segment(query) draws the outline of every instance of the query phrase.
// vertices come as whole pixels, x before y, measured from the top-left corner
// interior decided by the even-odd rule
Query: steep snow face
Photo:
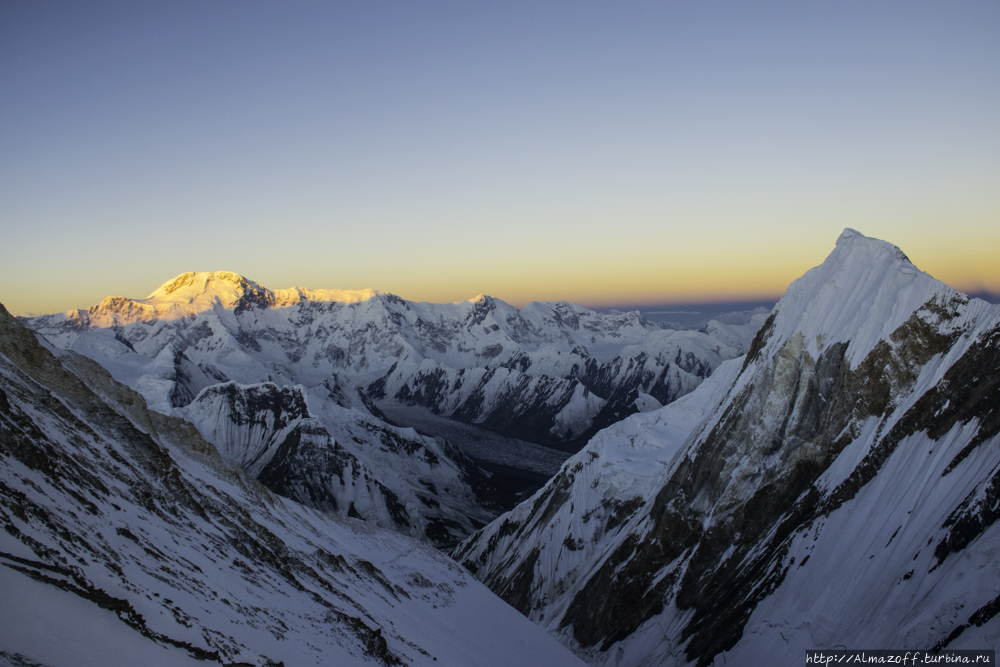
[[[941,309],[968,298],[916,268],[898,247],[848,229],[838,239],[834,250],[825,262],[791,284],[782,300],[774,324],[772,347],[778,347],[796,333],[801,334],[805,352],[815,359],[821,355],[825,347],[840,342],[849,343],[845,356],[853,369],[863,361],[878,343],[889,338],[909,321],[923,307],[932,301]],[[962,321],[945,325],[949,329],[963,328]]]
[[[130,667],[134,665],[421,665],[582,665],[575,657],[434,549],[365,523],[313,511],[273,495],[214,450],[190,424],[146,410],[142,396],[112,380],[102,368],[78,355],[44,347],[0,306],[0,570],[0,663],[57,667]],[[300,396],[282,390],[282,421],[301,418]]]
[[[726,362],[692,393],[656,412],[634,416],[600,433],[538,494],[461,545],[455,555],[494,590],[594,664],[627,665],[793,662],[813,647],[990,647],[1000,641],[1000,526],[1000,321],[1000,308],[968,298],[916,269],[896,246],[846,230],[829,259],[791,285],[743,359]]]

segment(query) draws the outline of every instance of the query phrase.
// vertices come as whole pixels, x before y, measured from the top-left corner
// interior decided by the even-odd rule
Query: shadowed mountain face
[[[359,518],[442,546],[452,546],[497,515],[501,503],[512,495],[507,486],[520,473],[551,475],[553,465],[535,465],[577,450],[594,432],[636,412],[659,408],[696,388],[722,362],[743,353],[766,315],[758,314],[738,323],[712,322],[704,331],[665,330],[634,313],[603,315],[569,303],[532,303],[520,311],[488,296],[462,303],[424,304],[369,290],[356,292],[296,289],[271,291],[234,273],[182,274],[142,301],[111,296],[92,308],[25,320],[25,323],[57,346],[90,357],[142,395],[154,410],[188,419],[225,457],[238,463],[273,491],[328,512]],[[494,467],[491,480],[457,447],[440,437],[472,432],[467,449]],[[480,438],[473,432],[422,417],[416,407],[430,414],[503,437]],[[515,453],[533,448],[538,455],[528,458]],[[514,462],[511,480],[500,479]],[[399,421],[408,414],[420,417],[416,422]],[[396,425],[420,427],[426,435]],[[390,424],[380,406],[398,421]]]
[[[725,363],[694,391],[658,411],[635,415],[601,432],[533,497],[459,546],[454,555],[497,593],[594,664],[793,664],[814,646],[993,648],[1000,639],[1000,511],[1000,308],[964,296],[916,269],[897,247],[847,230],[826,262],[793,283],[754,340],[746,357]]]
[[[389,426],[362,408],[356,408],[332,391],[333,381],[309,392],[300,385],[281,387],[271,382],[249,385],[231,382],[208,386],[188,405],[172,411],[195,425],[206,439],[218,444],[220,454],[239,465],[272,491],[324,511],[357,518],[443,546],[452,545],[494,516],[485,476],[467,457],[443,440],[420,436],[411,430]],[[318,406],[312,413],[308,405]]]
[[[434,549],[406,537],[361,522],[311,510],[273,495],[234,463],[224,460],[190,423],[147,410],[143,398],[84,357],[46,345],[0,307],[0,569],[0,664],[52,667],[220,665],[268,667],[315,664],[429,665],[452,664],[581,664],[576,658]],[[301,395],[264,386],[255,392],[220,387],[219,404],[247,407],[235,412],[254,417],[231,425],[253,431],[255,466],[272,438],[287,443],[295,431],[303,441],[310,428]]]

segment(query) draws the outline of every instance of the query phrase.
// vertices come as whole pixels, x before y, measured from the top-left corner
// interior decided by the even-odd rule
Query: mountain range
[[[94,307],[24,321],[58,348],[72,350],[99,362],[117,379],[141,393],[152,409],[188,420],[228,459],[233,460],[273,491],[318,509],[361,518],[441,546],[453,545],[493,518],[504,505],[494,473],[484,472],[455,445],[463,446],[485,465],[524,469],[545,479],[596,430],[637,411],[655,409],[694,389],[723,361],[743,354],[766,313],[752,315],[739,325],[711,321],[704,331],[662,329],[636,313],[602,314],[568,303],[533,303],[520,310],[486,295],[456,304],[415,303],[381,292],[293,289],[273,291],[234,273],[184,273],[141,300],[110,296]]]
[[[847,229],[825,261],[793,283],[771,312],[710,323],[697,332],[662,327],[635,313],[602,314],[566,303],[531,304],[519,310],[487,296],[456,304],[422,304],[375,291],[269,290],[234,273],[184,273],[141,301],[112,296],[90,309],[18,321],[0,311],[0,509],[4,592],[0,664],[52,667],[82,664],[184,664],[198,660],[234,665],[377,664],[526,664],[659,665],[802,664],[807,648],[985,649],[1000,643],[1000,307],[962,294],[917,269],[898,247]],[[503,469],[552,478],[518,505],[500,491]]]

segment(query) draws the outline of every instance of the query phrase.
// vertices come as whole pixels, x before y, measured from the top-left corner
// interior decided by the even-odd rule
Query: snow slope
[[[961,294],[918,270],[897,247],[847,229],[826,261],[793,283],[753,342],[745,358],[726,362],[693,392],[657,411],[633,416],[601,432],[538,493],[458,547],[455,556],[500,595],[593,664],[634,665],[785,664],[801,662],[806,648],[995,648],[1000,642],[1000,511],[1000,308]]]
[[[115,381],[92,361],[39,340],[0,307],[0,521],[0,591],[0,664],[42,667],[223,665],[580,665],[576,658],[433,548],[362,522],[311,510],[272,494],[233,463],[223,460],[189,423],[147,410],[142,396]]]

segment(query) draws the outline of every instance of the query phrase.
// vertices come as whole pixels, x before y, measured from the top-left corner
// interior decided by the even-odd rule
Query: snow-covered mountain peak
[[[226,308],[236,308],[251,309],[255,306],[266,308],[274,303],[274,294],[259,284],[235,273],[229,272],[187,272],[164,284],[143,301],[156,307],[157,311],[164,314],[182,311],[184,315],[220,305]]]
[[[837,240],[836,247],[843,247],[852,253],[863,252],[875,253],[890,252],[894,254],[897,259],[912,264],[911,260],[905,255],[899,247],[885,241],[866,236],[856,230],[850,228],[846,228]]]
[[[967,301],[967,297],[918,269],[898,247],[890,243],[866,236],[852,229],[845,229],[834,249],[824,262],[793,282],[775,308],[773,327],[760,335],[770,337],[770,344],[780,345],[797,334],[801,334],[806,351],[814,358],[832,343],[849,343],[847,355],[854,367],[881,341],[887,339],[919,311],[928,311],[917,317],[940,319],[954,304]]]
[[[98,326],[116,326],[135,321],[174,320],[195,315],[219,307],[236,313],[294,306],[303,303],[333,303],[349,305],[365,302],[380,297],[391,302],[402,301],[397,297],[370,289],[355,290],[292,288],[271,290],[241,275],[231,272],[186,272],[162,285],[145,299],[131,299],[123,297],[109,297],[86,311],[70,311],[65,314],[67,319]]]
[[[209,284],[227,284],[240,288],[249,284],[258,285],[236,273],[221,271],[223,272],[188,272],[180,274],[172,280],[165,283],[149,297],[165,296],[193,286],[204,292]]]

